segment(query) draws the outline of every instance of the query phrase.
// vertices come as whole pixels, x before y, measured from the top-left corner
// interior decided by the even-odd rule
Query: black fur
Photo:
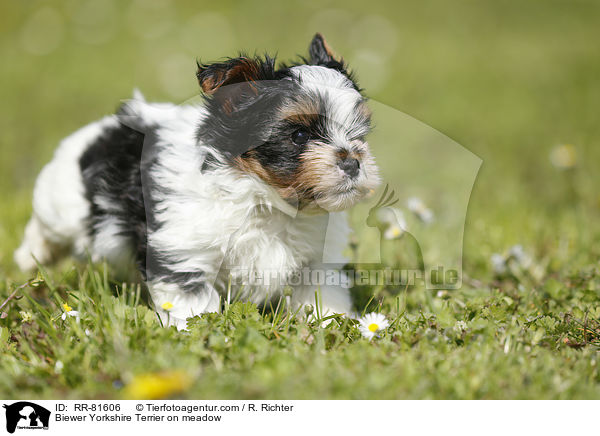
[[[195,271],[183,272],[175,271],[172,267],[172,262],[165,256],[148,246],[146,261],[144,268],[145,280],[165,281],[169,283],[177,284],[179,288],[187,292],[198,292],[203,289],[205,279],[205,275],[203,271]]]
[[[79,161],[87,198],[90,202],[91,206],[89,219],[91,236],[95,237],[107,217],[117,218],[121,230],[120,235],[127,238],[136,255],[138,266],[142,267],[145,263],[146,245],[146,217],[143,196],[140,169],[140,165],[144,140],[144,134],[122,124],[117,127],[108,128],[103,133],[84,153]],[[111,210],[106,210],[102,203],[111,205]]]
[[[262,57],[249,57],[244,55],[214,64],[206,64],[198,63],[197,77],[205,93],[206,106],[209,114],[200,127],[197,134],[200,141],[213,147],[229,159],[242,155],[251,155],[259,160],[262,165],[281,177],[291,176],[298,166],[302,148],[294,145],[290,139],[292,133],[299,127],[283,121],[278,124],[273,122],[278,119],[278,111],[283,104],[299,94],[299,85],[290,72],[291,67],[304,64],[318,65],[337,70],[348,77],[356,90],[361,91],[343,60],[337,60],[330,53],[321,34],[316,34],[309,47],[309,59],[301,58],[302,62],[282,65],[278,70],[275,66],[275,58],[266,55]],[[325,118],[327,109],[319,97],[315,95],[314,99],[318,106],[318,113],[309,129],[313,138],[327,138]],[[216,162],[206,162],[202,170],[206,170]]]
[[[208,115],[197,132],[197,137],[202,143],[212,146],[228,160],[241,156],[251,156],[282,179],[292,175],[298,168],[303,147],[293,143],[292,134],[299,128],[308,129],[312,138],[327,138],[325,116],[327,109],[319,97],[315,96],[317,114],[312,114],[309,124],[279,119],[282,106],[300,95],[299,84],[289,70],[291,66],[283,65],[276,70],[274,58],[242,56],[213,64],[198,64],[197,76],[204,90]],[[89,228],[93,239],[109,217],[117,220],[121,235],[128,240],[144,280],[158,280],[164,278],[188,291],[197,291],[202,287],[203,272],[177,272],[172,269],[172,263],[159,252],[148,252],[147,232],[155,230],[157,225],[150,212],[156,208],[147,193],[151,192],[154,132],[151,128],[142,133],[122,124],[108,129],[86,150],[79,161],[87,197],[91,205]],[[342,60],[336,60],[329,54],[321,35],[316,35],[309,48],[310,60],[303,59],[305,64],[320,65],[340,71],[351,79],[355,89],[359,89]],[[220,161],[209,155],[199,171],[208,170]],[[125,106],[120,111],[121,115],[129,115]]]
[[[338,59],[334,58],[328,50],[327,46],[323,37],[319,32],[313,38],[309,47],[309,58],[299,57],[303,62],[290,64],[291,65],[299,65],[303,64],[323,66],[338,71],[346,76],[351,81],[353,86],[357,91],[362,92],[362,91],[357,82],[355,75],[349,69],[343,58]]]
[[[155,142],[153,129],[143,133],[122,124],[118,126],[106,129],[103,133],[84,153],[79,161],[87,199],[91,204],[89,220],[90,237],[95,238],[107,219],[117,219],[120,230],[119,234],[127,238],[131,249],[135,254],[138,268],[145,280],[157,280],[168,278],[169,282],[178,284],[182,289],[189,291],[199,291],[204,272],[181,273],[172,270],[170,261],[154,250],[148,251],[147,238],[147,229],[156,230],[157,226],[151,211],[155,209],[149,194],[153,182],[149,176],[154,160]],[[123,108],[118,112],[122,115],[127,115],[127,109]],[[105,209],[106,204],[110,205],[110,210]]]
[[[334,69],[348,75],[347,67],[343,61],[335,59],[328,51],[325,41],[321,34],[317,33],[314,37],[309,47],[309,64],[314,65],[318,65]]]
[[[301,163],[300,157],[305,150],[305,145],[299,145],[294,143],[292,139],[293,133],[299,130],[303,130],[309,134],[311,140],[319,139],[327,141],[328,135],[326,124],[326,108],[321,96],[314,96],[312,99],[316,106],[316,113],[308,113],[304,114],[303,121],[283,120],[273,125],[267,140],[252,151],[246,152],[245,155],[250,154],[258,160],[262,166],[268,169],[282,179],[293,176]]]
[[[238,156],[267,142],[270,136],[270,126],[279,106],[293,93],[295,84],[290,80],[283,81],[279,79],[289,75],[287,70],[275,71],[273,59],[266,55],[264,59],[256,57],[252,59],[244,57],[231,59],[226,62],[206,66],[199,65],[198,80],[211,80],[219,84],[212,93],[205,95],[206,107],[209,114],[198,131],[198,139],[202,142],[213,146],[227,157],[232,158]],[[252,82],[246,81],[236,75],[233,79],[225,81],[221,77],[227,74],[222,70],[235,68],[242,61],[251,62],[256,68],[257,74],[252,75]],[[210,79],[211,74],[217,78]]]

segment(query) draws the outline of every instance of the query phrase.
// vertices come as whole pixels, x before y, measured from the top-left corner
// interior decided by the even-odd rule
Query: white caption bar
[[[232,434],[237,431],[247,435],[262,435],[283,431],[285,435],[304,434],[327,435],[347,434],[367,435],[393,432],[393,434],[495,435],[518,434],[582,434],[595,426],[593,420],[600,404],[596,401],[527,401],[323,401],[215,401],[205,400],[185,401],[181,400],[139,401],[78,401],[0,400],[5,412],[0,419],[0,434],[36,435],[38,430],[44,430],[40,435],[89,435],[124,434],[131,432],[153,434],[180,432],[184,434]]]

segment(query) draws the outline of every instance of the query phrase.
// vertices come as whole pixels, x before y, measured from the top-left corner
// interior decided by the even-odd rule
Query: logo
[[[14,433],[16,429],[48,429],[51,412],[45,408],[34,403],[23,401],[3,406],[6,410],[6,428],[9,433]]]

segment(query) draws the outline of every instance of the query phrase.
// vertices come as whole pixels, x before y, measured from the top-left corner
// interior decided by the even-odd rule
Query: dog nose
[[[354,158],[349,157],[345,157],[338,162],[338,166],[349,176],[353,178],[357,176],[359,172],[360,164],[358,160]]]

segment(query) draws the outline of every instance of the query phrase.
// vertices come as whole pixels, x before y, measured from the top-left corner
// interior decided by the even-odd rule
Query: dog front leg
[[[302,280],[302,284],[294,287],[292,294],[292,306],[294,310],[309,304],[318,309],[320,317],[336,314],[343,314],[348,317],[354,317],[352,301],[349,289],[351,284],[344,271],[332,269],[327,269],[322,264],[317,267],[312,267],[308,273],[303,275]]]
[[[164,325],[168,326],[172,325],[176,326],[178,330],[187,330],[187,318],[210,312],[218,312],[220,308],[220,297],[214,288],[210,284],[203,283],[192,289],[185,289],[178,284],[169,282],[162,278],[160,281],[153,281],[148,283],[148,287],[157,312]]]

